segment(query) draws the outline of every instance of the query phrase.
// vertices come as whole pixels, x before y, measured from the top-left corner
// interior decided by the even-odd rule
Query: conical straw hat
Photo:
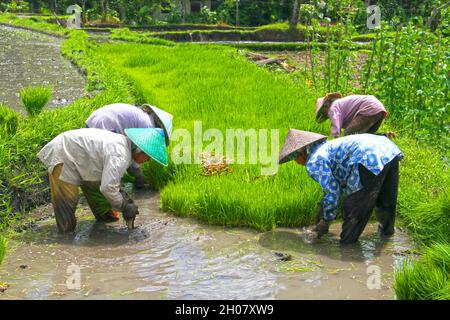
[[[319,123],[323,122],[327,119],[327,115],[323,109],[325,105],[330,105],[330,102],[333,102],[334,100],[342,98],[342,94],[339,92],[335,92],[333,93],[329,93],[324,97],[318,98],[316,101],[316,119]]]
[[[318,114],[323,105],[325,98],[326,97],[320,97],[322,98],[318,98],[316,101],[316,115]]]
[[[282,164],[291,160],[293,160],[290,156],[294,153],[301,151],[301,149],[315,142],[323,141],[327,139],[327,137],[323,135],[311,132],[298,130],[294,129],[290,129],[287,136],[279,157],[279,164]]]
[[[144,104],[143,106],[142,104],[142,109],[150,114],[154,114],[159,122],[162,124],[162,128],[164,129],[166,145],[167,146],[169,145],[173,127],[173,115],[165,111],[154,106],[148,104]]]
[[[165,166],[169,165],[168,164],[168,158],[165,141],[165,135],[163,129],[159,128],[129,128],[125,129],[125,133],[132,142],[140,149],[157,162]]]

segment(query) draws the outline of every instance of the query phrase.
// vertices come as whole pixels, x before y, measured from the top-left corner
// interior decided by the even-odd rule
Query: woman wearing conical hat
[[[398,187],[399,161],[403,158],[402,152],[394,143],[384,136],[368,134],[358,134],[327,141],[325,136],[316,133],[290,129],[279,158],[280,164],[293,160],[300,164],[305,165],[308,175],[322,186],[323,192],[323,198],[317,211],[315,231],[317,231],[319,238],[328,232],[329,223],[336,219],[340,200],[344,196],[342,216],[343,220],[341,239],[341,243],[351,243],[356,242],[363,231],[374,208],[379,222],[379,233],[383,236],[393,235],[396,210]]]
[[[106,130],[85,128],[63,132],[57,136],[40,150],[38,157],[48,169],[51,197],[58,229],[61,233],[74,232],[77,224],[75,213],[79,198],[79,192],[78,187],[80,187],[97,221],[104,222],[113,222],[119,220],[120,211],[129,228],[133,228],[134,219],[138,212],[138,207],[120,191],[121,178],[132,163],[140,164],[151,159],[167,167],[168,162],[167,151],[162,129],[156,128],[135,128],[125,129],[125,135],[116,134]]]
[[[316,106],[316,120],[320,123],[330,118],[331,126],[331,135],[334,137],[340,137],[342,129],[344,130],[344,135],[348,135],[362,133],[374,133],[378,130],[388,113],[382,103],[375,97],[371,95],[351,95],[344,97],[338,92],[328,94],[324,97],[317,99]],[[390,132],[388,136],[393,135]]]
[[[116,103],[104,106],[94,111],[86,121],[86,128],[94,128],[107,130],[116,133],[124,135],[125,129],[132,128],[159,128],[163,129],[165,141],[167,146],[169,145],[172,128],[172,122],[173,116],[165,111],[156,107],[147,104],[137,107],[133,105],[122,103]],[[139,189],[144,187],[144,177],[140,165],[134,162],[126,171],[135,178],[134,186]]]

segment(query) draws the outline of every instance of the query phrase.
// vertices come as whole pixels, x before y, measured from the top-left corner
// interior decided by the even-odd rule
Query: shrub
[[[35,116],[39,114],[45,106],[50,100],[52,95],[52,88],[50,87],[38,86],[34,87],[30,86],[21,89],[20,94],[21,100],[27,112],[31,116]]]
[[[0,135],[10,136],[15,134],[17,130],[20,120],[20,113],[16,112],[6,105],[0,104]]]

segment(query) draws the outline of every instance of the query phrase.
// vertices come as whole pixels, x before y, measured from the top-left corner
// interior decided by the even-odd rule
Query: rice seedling
[[[450,275],[449,271],[450,263],[450,246],[443,243],[441,244],[436,244],[427,249],[422,259],[408,264],[405,264],[402,269],[396,272],[394,287],[397,298],[403,300],[448,300],[450,296]]]
[[[20,113],[16,112],[9,107],[5,105],[0,103],[0,135],[7,137],[15,134],[19,125],[21,118]]]
[[[33,117],[39,114],[50,100],[52,95],[52,87],[38,86],[32,87],[34,86],[30,86],[20,89],[20,96],[22,103],[28,114],[28,115]]]
[[[450,244],[446,243],[436,243],[429,248],[426,252],[424,256],[424,260],[438,268],[448,275],[450,275]]]

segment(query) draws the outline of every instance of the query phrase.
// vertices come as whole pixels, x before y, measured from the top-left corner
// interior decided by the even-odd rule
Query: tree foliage
[[[241,26],[255,26],[289,20],[294,24],[298,21],[303,23],[309,18],[305,15],[313,15],[317,18],[322,19],[326,17],[334,21],[351,19],[354,24],[364,24],[366,17],[365,6],[372,4],[380,5],[383,21],[390,21],[394,19],[404,22],[414,19],[426,21],[434,9],[445,4],[445,0],[318,0],[239,0],[239,18]],[[11,12],[26,12],[65,15],[65,11],[68,6],[76,4],[83,8],[83,19],[107,21],[112,18],[120,19],[121,23],[142,25],[152,23],[154,13],[160,9],[172,11],[167,15],[169,22],[187,22],[216,23],[221,21],[232,25],[236,24],[236,0],[218,0],[212,1],[213,7],[210,11],[204,8],[198,13],[193,13],[188,16],[184,16],[179,1],[175,0],[49,0],[31,0],[27,1],[19,0],[0,0],[0,10]]]

